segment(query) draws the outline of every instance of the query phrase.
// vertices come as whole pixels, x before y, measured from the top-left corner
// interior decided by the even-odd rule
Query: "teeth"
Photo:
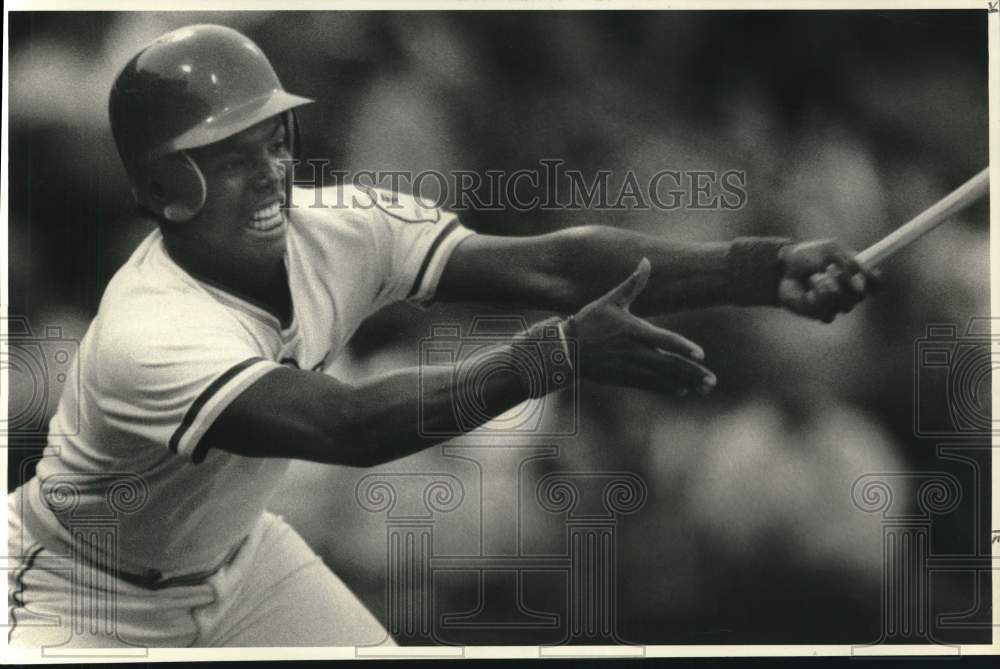
[[[281,205],[277,202],[276,202],[269,206],[261,209],[254,213],[251,217],[255,220],[262,220],[271,218],[278,213]]]
[[[265,231],[281,225],[282,219],[280,204],[277,202],[255,212],[251,217],[249,223],[249,228],[259,231]]]

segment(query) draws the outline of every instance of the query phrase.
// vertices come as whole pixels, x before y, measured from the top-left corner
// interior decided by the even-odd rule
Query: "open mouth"
[[[265,232],[272,230],[280,226],[283,222],[284,218],[280,201],[276,201],[255,211],[251,216],[248,223],[248,227],[254,231]]]

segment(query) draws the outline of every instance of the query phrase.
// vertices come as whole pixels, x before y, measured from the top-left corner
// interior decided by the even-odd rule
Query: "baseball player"
[[[10,538],[19,563],[10,580],[10,642],[28,647],[333,646],[393,643],[382,626],[285,521],[266,510],[269,498],[293,458],[364,468],[403,457],[441,441],[421,434],[468,430],[526,400],[586,379],[668,394],[708,393],[716,382],[697,344],[638,317],[713,304],[772,305],[825,321],[851,309],[871,289],[873,277],[835,242],[744,238],[730,243],[680,244],[612,228],[584,227],[535,237],[505,238],[474,234],[452,215],[396,193],[344,186],[324,200],[347,205],[316,209],[314,193],[292,188],[284,167],[296,149],[295,109],[311,100],[285,92],[265,55],[247,37],[227,27],[195,24],[160,37],[132,59],[116,79],[109,104],[112,131],[141,212],[159,224],[111,280],[74,361],[80,384],[67,386],[50,427],[50,440],[33,478],[8,496]],[[460,365],[411,369],[349,384],[324,372],[363,321],[380,307],[402,300],[491,302],[559,313],[478,356],[523,372],[479,377]],[[457,421],[454,398],[466,392],[479,398],[481,411]],[[78,410],[80,429],[71,435],[62,423]],[[418,399],[428,428],[418,431]],[[578,357],[567,357],[569,339],[575,339]]]

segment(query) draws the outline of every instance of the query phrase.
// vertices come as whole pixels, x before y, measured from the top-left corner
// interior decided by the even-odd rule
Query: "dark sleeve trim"
[[[425,256],[407,297],[408,300],[417,294],[422,283],[427,270],[433,259],[439,247],[444,240],[458,225],[460,221],[456,218],[450,221],[432,243]]]
[[[169,449],[177,454],[179,443],[195,421],[202,407],[223,387],[235,376],[250,366],[258,362],[265,361],[260,357],[252,357],[231,367],[214,380],[193,402],[186,413],[181,423],[168,442]]]

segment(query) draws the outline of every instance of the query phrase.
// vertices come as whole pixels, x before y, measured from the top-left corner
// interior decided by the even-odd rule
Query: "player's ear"
[[[183,151],[162,157],[144,166],[137,181],[139,202],[169,222],[185,222],[195,217],[204,204],[207,195],[205,179],[200,169],[188,153]]]

